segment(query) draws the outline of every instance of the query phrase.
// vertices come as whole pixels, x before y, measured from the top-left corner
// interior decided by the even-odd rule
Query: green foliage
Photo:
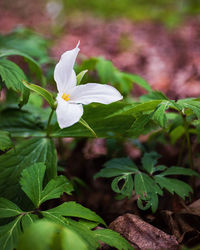
[[[22,97],[22,104],[23,104],[27,103],[29,94],[29,90],[28,90],[23,86],[22,81],[26,79],[26,77],[21,69],[14,63],[8,60],[3,58],[4,59],[0,59],[0,75],[2,80],[5,84],[8,89],[12,89],[17,92],[21,93]]]
[[[135,193],[138,197],[137,203],[139,208],[145,210],[151,207],[153,213],[158,209],[158,195],[164,195],[162,190],[164,188],[173,194],[176,193],[182,198],[189,197],[190,192],[193,192],[191,187],[187,184],[182,181],[165,177],[165,176],[170,175],[181,175],[196,176],[200,177],[200,175],[193,170],[180,167],[172,167],[168,168],[162,165],[157,165],[157,161],[160,156],[157,153],[153,152],[151,153],[145,153],[142,159],[142,165],[139,169],[135,164],[135,163],[128,158],[119,158],[113,159],[109,161],[104,164],[104,168],[99,171],[94,177],[107,177],[105,178],[115,177],[112,182],[111,186],[114,191],[119,194],[123,197],[128,196],[130,199],[134,188]],[[132,179],[134,174],[134,180]]]
[[[49,104],[52,109],[55,109],[56,108],[55,101],[51,93],[45,89],[39,86],[34,84],[30,84],[28,83],[24,80],[22,80],[22,82],[24,85],[24,86],[33,91],[37,93],[45,99]]]
[[[116,246],[116,244],[120,244],[118,249],[125,247],[124,249],[131,249],[128,242],[119,235],[109,230],[108,231],[107,238],[105,233],[93,233],[87,226],[72,219],[70,217],[82,218],[89,221],[94,222],[92,228],[100,223],[105,224],[105,223],[100,217],[90,210],[74,202],[66,202],[52,209],[43,211],[39,210],[41,203],[53,198],[58,198],[64,192],[70,194],[73,189],[72,185],[63,175],[50,180],[43,189],[43,182],[46,166],[42,163],[36,163],[22,171],[20,182],[22,189],[31,200],[36,208],[31,211],[23,211],[14,203],[4,198],[0,198],[0,218],[5,218],[14,217],[12,221],[7,224],[0,226],[0,245],[2,250],[11,250],[17,246],[17,249],[58,249],[67,249],[75,247],[79,249],[97,249],[99,245],[98,241],[100,240],[112,246]]]
[[[127,73],[119,71],[112,63],[112,62],[100,57],[96,57],[98,58],[91,58],[82,62],[83,63],[77,68],[85,74],[85,70],[83,69],[90,69],[90,71],[96,71],[99,79],[90,79],[88,76],[87,82],[94,81],[99,81],[104,84],[110,83],[115,87],[124,95],[128,95],[133,86],[133,83],[137,84],[143,88],[148,91],[152,91],[151,86],[141,77],[140,76]]]
[[[18,183],[22,170],[37,162],[45,162],[47,169],[46,175],[48,180],[55,177],[57,169],[56,170],[57,164],[57,157],[55,149],[53,142],[49,139],[45,138],[36,138],[34,139],[30,139],[20,143],[13,149],[0,156],[0,168],[1,172],[0,179],[0,188],[1,196],[5,197],[12,200],[16,200],[16,198],[20,191],[20,188]]]
[[[4,131],[0,131],[0,150],[4,151],[12,147],[13,145],[12,140],[11,142],[10,134],[8,132]]]

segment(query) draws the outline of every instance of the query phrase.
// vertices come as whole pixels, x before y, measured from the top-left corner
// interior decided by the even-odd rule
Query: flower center
[[[70,94],[67,94],[63,93],[62,97],[65,101],[69,101],[70,100],[69,95]]]

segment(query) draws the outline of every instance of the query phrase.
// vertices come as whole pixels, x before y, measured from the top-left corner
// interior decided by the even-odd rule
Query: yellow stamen
[[[70,94],[67,94],[63,93],[62,97],[65,101],[69,101],[70,100],[69,95]]]

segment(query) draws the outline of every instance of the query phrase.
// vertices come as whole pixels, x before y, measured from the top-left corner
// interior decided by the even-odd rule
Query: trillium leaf
[[[24,80],[22,80],[22,82],[26,88],[30,89],[30,90],[34,91],[43,97],[49,104],[52,109],[55,109],[56,108],[55,101],[52,94],[50,92],[43,88],[39,86],[34,84],[30,84]]]
[[[10,201],[6,199],[1,197],[0,200],[0,218],[6,218],[20,215],[20,214],[24,212],[17,206],[17,205]]]
[[[23,71],[14,63],[6,59],[2,58],[1,60],[0,58],[0,75],[7,88],[15,91],[20,93],[22,96],[21,106],[27,103],[29,94],[29,90],[23,86],[22,81],[22,80],[26,79],[26,76],[25,76]]]
[[[71,217],[76,217],[85,219],[101,223],[105,226],[105,222],[101,219],[103,218],[100,217],[94,212],[87,208],[86,208],[79,204],[75,202],[66,202],[55,208],[48,210],[48,212],[56,216],[58,215],[62,216]]]
[[[134,250],[134,249],[129,243],[126,239],[125,239],[118,233],[109,229],[101,229],[99,230],[94,230],[93,233],[98,240],[107,244],[110,246],[115,248],[119,250]]]
[[[180,125],[176,127],[170,132],[170,139],[172,144],[175,144],[177,141],[179,139],[184,135],[185,131],[185,130],[184,126]]]
[[[82,71],[76,76],[77,80],[77,84],[78,86],[81,82],[84,76],[88,71],[89,70],[84,70]]]
[[[13,145],[12,141],[11,140],[9,132],[5,131],[0,131],[0,150],[4,151],[12,147]]]

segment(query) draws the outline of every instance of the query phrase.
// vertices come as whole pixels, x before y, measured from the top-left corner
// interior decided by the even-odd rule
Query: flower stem
[[[49,117],[47,125],[47,130],[46,128],[47,132],[47,137],[49,137],[51,130],[51,126],[50,125],[53,115],[53,114],[55,110],[53,109],[52,109],[50,114]]]

